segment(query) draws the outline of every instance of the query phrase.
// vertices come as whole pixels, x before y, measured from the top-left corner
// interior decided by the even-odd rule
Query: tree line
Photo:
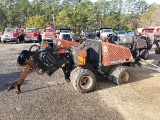
[[[49,24],[54,24],[55,29],[64,28],[70,28],[77,33],[84,29],[94,29],[98,30],[100,28],[105,27],[109,27],[113,29],[135,30],[139,27],[160,26],[160,15],[159,17],[160,9],[160,5],[156,4],[147,4],[145,0],[99,0],[93,4],[90,0],[31,0],[33,1],[27,0],[0,0],[0,30],[6,27],[22,26],[29,27],[34,27],[38,28],[43,29]]]

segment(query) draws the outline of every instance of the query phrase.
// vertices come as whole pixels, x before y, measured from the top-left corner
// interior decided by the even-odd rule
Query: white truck
[[[10,42],[14,42],[19,43],[19,39],[20,29],[16,28],[5,28],[5,29],[2,35],[1,36],[1,43]]]
[[[113,30],[110,28],[100,28],[99,33],[100,40],[101,39],[104,37],[108,37],[115,34]]]
[[[71,33],[71,29],[60,29],[59,33],[59,37],[60,39],[69,40],[71,41],[72,39]]]

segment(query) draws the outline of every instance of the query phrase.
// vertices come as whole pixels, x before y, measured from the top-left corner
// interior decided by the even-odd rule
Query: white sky
[[[160,0],[144,0],[149,4],[151,4],[155,2],[156,4],[160,4]],[[93,2],[99,1],[97,0],[89,0]],[[31,1],[33,0],[28,0]],[[107,0],[109,1],[111,0]]]
[[[151,4],[155,2],[156,4],[160,4],[160,0],[144,0],[149,4]],[[97,0],[90,0],[93,2],[99,1]],[[111,0],[107,0],[109,1]]]
[[[156,4],[160,4],[160,0],[146,0],[147,3],[151,4],[155,2]]]

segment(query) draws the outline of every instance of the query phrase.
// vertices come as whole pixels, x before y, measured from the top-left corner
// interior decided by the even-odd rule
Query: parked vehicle
[[[46,30],[45,28],[42,34],[42,41],[50,41],[51,39],[56,37],[56,32],[53,27],[52,25],[48,25],[46,28]]]
[[[5,28],[5,29],[2,35],[1,36],[1,43],[10,42],[14,42],[19,43],[19,39],[20,29],[14,28]]]
[[[24,38],[25,42],[41,42],[42,36],[41,38],[41,34],[38,28],[26,28],[25,30],[25,34]]]
[[[118,35],[118,39],[121,39],[118,41],[121,41],[124,37],[125,36],[131,36],[127,34],[125,30],[115,30],[114,32],[117,37]]]
[[[89,39],[94,39],[96,36],[96,30],[91,30],[85,29],[87,30],[82,30],[81,35],[82,38]]]
[[[150,48],[152,48],[152,45],[155,44],[156,45],[155,52],[156,54],[160,54],[160,44],[159,46],[160,42],[160,27],[151,27],[147,28],[143,28],[142,31],[142,35],[143,33],[146,37],[149,42],[150,40],[151,45],[152,44]]]
[[[101,40],[103,37],[108,37],[115,34],[113,30],[114,29],[108,28],[100,28],[98,35],[98,36]]]
[[[71,29],[60,29],[59,33],[58,38],[65,40],[67,40],[71,41],[72,39],[71,33]]]
[[[134,34],[135,31],[130,30],[126,32],[128,33],[126,34]]]
[[[117,35],[121,35],[126,34],[126,31],[124,30],[114,30],[115,34]]]

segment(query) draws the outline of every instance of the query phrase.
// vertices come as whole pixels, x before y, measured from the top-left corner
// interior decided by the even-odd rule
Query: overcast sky
[[[151,4],[155,2],[155,3],[160,4],[160,0],[144,0],[148,3]],[[93,2],[99,1],[97,0],[89,0]],[[30,0],[28,1],[32,1],[34,0]],[[107,0],[109,1],[111,0]]]
[[[148,3],[151,4],[155,2],[155,3],[160,4],[160,0],[144,0]],[[90,0],[93,2],[99,1],[97,0]],[[110,0],[108,0],[108,1],[109,1]]]

